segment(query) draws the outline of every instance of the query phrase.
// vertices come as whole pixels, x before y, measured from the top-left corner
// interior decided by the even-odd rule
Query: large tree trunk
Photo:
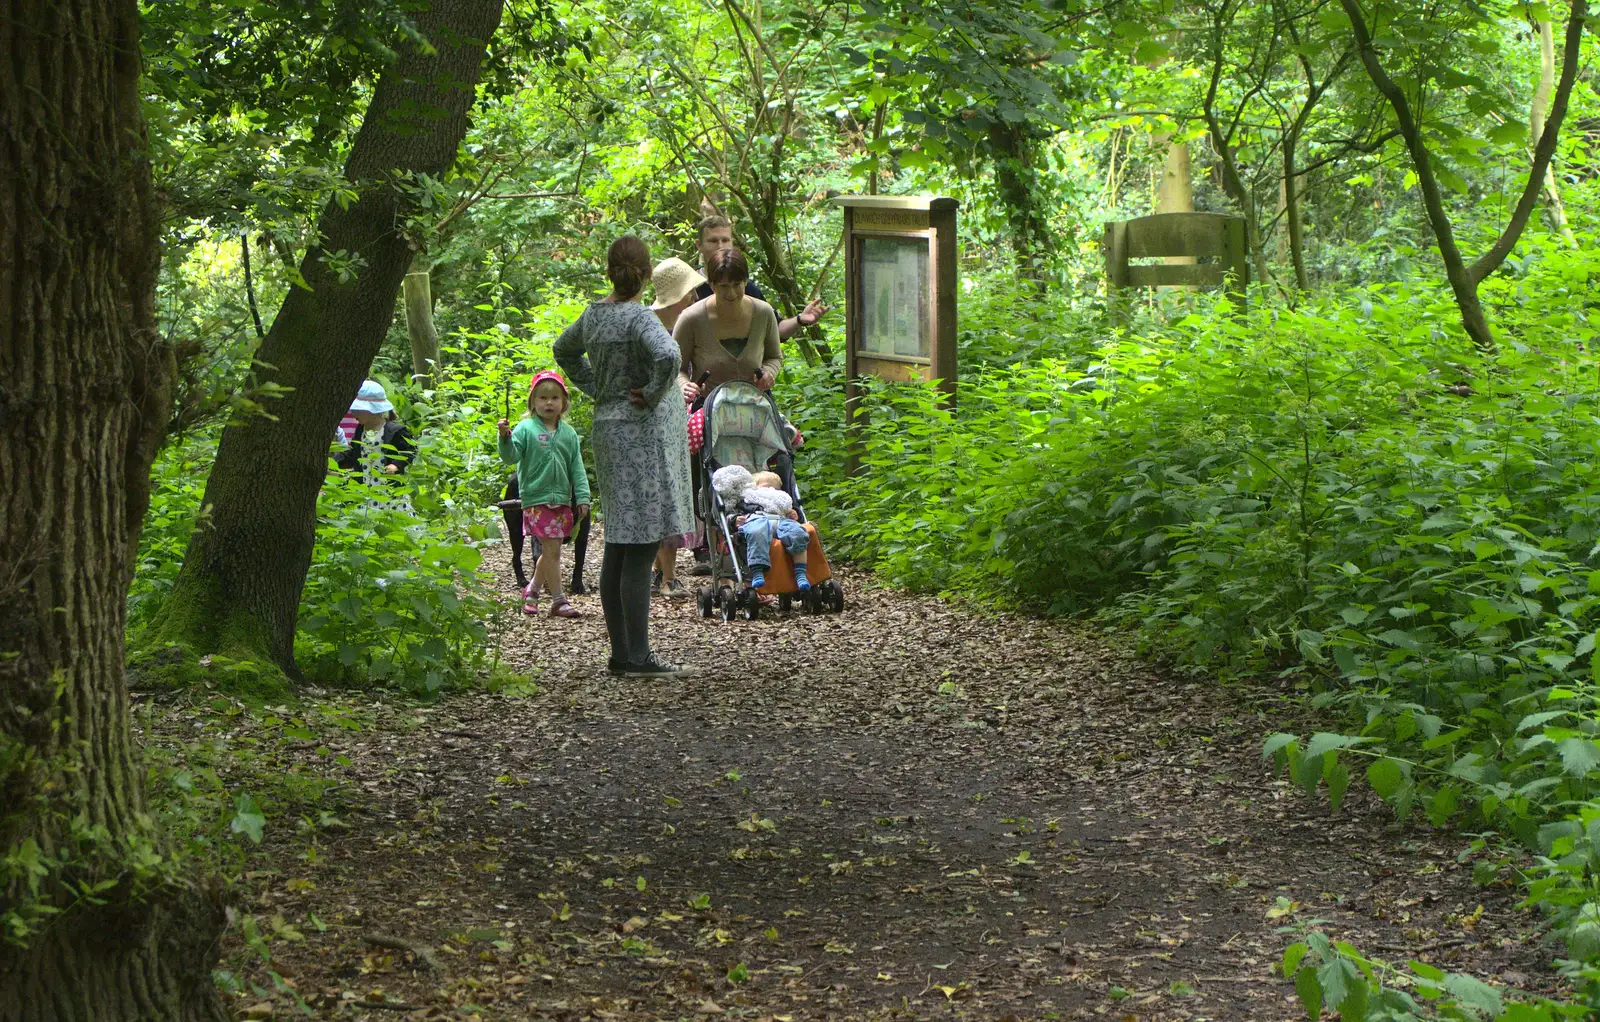
[[[486,44],[498,24],[504,0],[434,0],[414,21],[434,51],[410,45],[379,80],[345,168],[345,177],[359,188],[359,198],[347,206],[331,201],[318,223],[321,242],[309,249],[299,269],[309,287],[290,290],[258,354],[263,381],[288,388],[271,413],[225,429],[203,501],[212,511],[191,537],[183,568],[147,638],[150,644],[176,643],[195,653],[219,653],[260,663],[267,659],[295,678],[293,647],[297,612],[314,544],[316,502],[327,468],[330,441],[393,321],[397,292],[414,254],[401,229],[411,204],[394,179],[412,175],[442,176],[453,162],[465,131]],[[357,258],[354,275],[342,281],[324,257],[341,251]]]
[[[140,105],[139,9],[136,0],[0,0],[0,200],[0,857],[36,863],[41,872],[0,870],[0,902],[13,916],[0,935],[0,1018],[10,1022],[207,1022],[227,1017],[209,978],[222,921],[215,898],[185,881],[137,874],[132,851],[162,848],[144,811],[143,775],[133,745],[122,665],[126,599],[153,458],[171,410],[174,362],[154,323],[158,227]],[[97,905],[78,892],[98,887]]]
[[[1186,142],[1172,142],[1170,132],[1152,136],[1152,143],[1157,147],[1166,146],[1166,154],[1161,178],[1158,185],[1155,206],[1156,214],[1194,212],[1191,153]],[[1195,262],[1195,257],[1172,257],[1190,263]]]
[[[1166,154],[1156,193],[1155,214],[1194,213],[1192,163],[1190,150],[1187,142],[1173,142],[1171,133],[1162,132],[1152,136],[1152,143],[1158,148],[1166,146]],[[1198,263],[1197,256],[1165,256],[1162,261],[1166,264],[1189,265]],[[1160,290],[1198,292],[1197,285],[1173,285]]]

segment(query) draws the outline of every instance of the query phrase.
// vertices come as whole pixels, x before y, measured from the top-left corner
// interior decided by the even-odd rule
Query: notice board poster
[[[860,238],[860,280],[861,336],[859,350],[863,353],[876,353],[918,358],[931,358],[931,332],[930,245],[928,239],[921,237],[868,237]]]

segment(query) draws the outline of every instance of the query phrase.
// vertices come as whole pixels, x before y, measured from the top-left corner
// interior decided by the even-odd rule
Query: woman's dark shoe
[[[693,673],[692,669],[662,661],[658,656],[652,653],[642,664],[627,665],[622,676],[636,678],[663,678],[683,676]]]

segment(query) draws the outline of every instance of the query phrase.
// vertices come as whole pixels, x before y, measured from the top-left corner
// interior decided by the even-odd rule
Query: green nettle
[[[1093,610],[1193,669],[1227,674],[1268,669],[1298,680],[1349,733],[1273,736],[1265,750],[1309,794],[1325,783],[1335,810],[1357,776],[1406,819],[1418,813],[1434,826],[1496,827],[1503,843],[1477,842],[1480,880],[1495,883],[1516,844],[1532,862],[1512,870],[1566,940],[1571,978],[1599,1004],[1600,917],[1600,665],[1593,656],[1600,622],[1600,420],[1594,363],[1581,347],[1595,336],[1580,308],[1536,304],[1532,296],[1562,293],[1592,269],[1592,256],[1555,248],[1529,255],[1518,276],[1494,280],[1492,304],[1508,340],[1491,358],[1474,354],[1455,329],[1444,289],[1402,285],[1324,297],[1295,311],[1268,309],[1241,320],[1217,308],[1070,349],[1093,330],[1069,330],[1049,360],[1020,336],[1013,365],[989,333],[951,411],[927,388],[884,387],[868,395],[863,457],[871,483],[842,477],[843,435],[820,442],[804,472],[825,494],[830,535],[897,581],[932,589],[978,589],[1017,605],[1055,611]],[[963,314],[982,325],[1000,308],[977,303]]]
[[[296,641],[296,657],[313,677],[349,683],[392,682],[430,696],[450,682],[465,683],[485,664],[489,649],[486,624],[502,609],[490,597],[478,572],[483,556],[477,543],[491,535],[486,525],[474,525],[462,531],[460,541],[444,540],[407,506],[427,498],[429,490],[409,473],[403,485],[379,485],[379,495],[358,476],[332,475],[319,502],[316,552],[308,576]]]
[[[472,493],[472,478],[462,476],[451,452],[424,439],[408,473],[371,486],[358,475],[331,470],[319,499],[317,541],[300,610],[295,652],[311,681],[334,685],[389,684],[423,696],[468,684],[482,672],[493,670],[496,643],[487,641],[491,631],[509,619],[481,565],[483,544],[499,537]],[[135,628],[147,619],[175,578],[181,551],[199,510],[201,491],[193,467],[214,450],[214,438],[200,436],[168,449],[154,470],[154,484],[160,496],[142,538],[138,573],[130,595],[130,620]],[[257,683],[271,674],[265,665],[214,656],[183,668],[234,692],[270,694]],[[135,662],[136,673],[154,681],[165,666],[160,649],[144,652]]]
[[[1278,966],[1282,976],[1291,980],[1309,1019],[1319,1018],[1325,1007],[1345,1020],[1368,1019],[1398,1022],[1426,1018],[1503,1020],[1507,1022],[1553,1022],[1590,1017],[1591,1009],[1587,1005],[1555,1003],[1546,999],[1507,1002],[1500,991],[1470,975],[1447,972],[1415,959],[1402,967],[1366,956],[1349,943],[1333,940],[1314,928],[1321,920],[1311,920],[1279,931],[1300,937],[1287,948]]]

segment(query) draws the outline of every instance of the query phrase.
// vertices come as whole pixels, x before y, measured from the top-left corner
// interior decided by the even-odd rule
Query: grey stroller
[[[700,456],[702,460],[702,486],[696,502],[706,530],[712,581],[699,591],[699,609],[704,618],[719,613],[725,622],[738,615],[753,621],[761,610],[761,595],[777,595],[779,611],[789,612],[797,602],[807,613],[844,610],[844,590],[833,576],[814,525],[807,520],[793,472],[793,452],[773,398],[748,381],[733,381],[714,388],[704,402],[704,441]],[[790,559],[775,543],[764,585],[759,591],[750,586],[743,537],[733,523],[739,511],[726,505],[710,483],[715,471],[726,465],[738,464],[753,473],[767,470],[773,462],[802,524],[812,536],[806,556],[810,590],[799,590]]]

